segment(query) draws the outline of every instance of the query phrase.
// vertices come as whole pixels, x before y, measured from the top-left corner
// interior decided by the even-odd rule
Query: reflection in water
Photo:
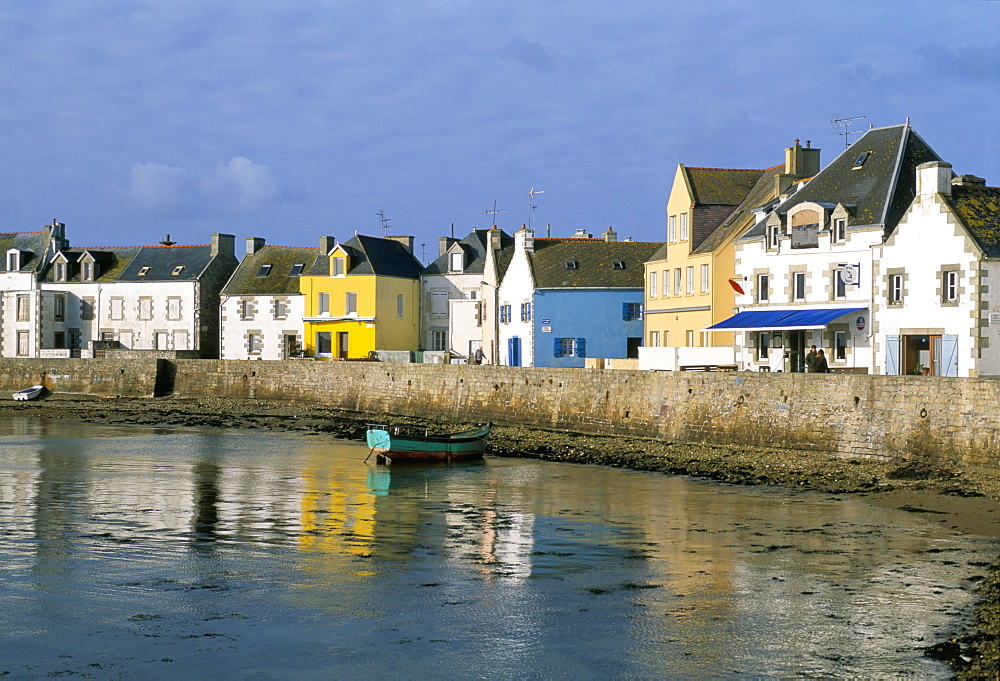
[[[162,678],[194,674],[233,678],[353,675],[377,678],[444,676],[496,678],[718,676],[948,676],[946,668],[921,656],[921,648],[955,630],[971,605],[970,577],[996,546],[983,539],[950,535],[921,518],[820,495],[734,488],[661,475],[529,461],[495,460],[452,466],[382,467],[363,463],[367,447],[316,436],[216,430],[100,426],[0,419],[0,583],[7,607],[0,609],[4,650],[0,673],[16,678],[66,674]]]

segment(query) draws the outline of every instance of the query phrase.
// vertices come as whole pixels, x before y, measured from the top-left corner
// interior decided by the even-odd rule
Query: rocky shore
[[[1000,475],[985,469],[960,466],[945,469],[916,462],[889,462],[841,459],[821,453],[772,449],[724,447],[555,432],[511,426],[497,426],[492,434],[489,455],[538,458],[547,460],[593,464],[700,477],[734,484],[783,486],[863,497],[872,503],[913,512],[929,513],[956,531],[1000,538]],[[103,423],[255,428],[325,432],[340,438],[363,439],[365,424],[374,422],[419,423],[440,431],[453,429],[456,424],[438,424],[380,414],[361,414],[310,404],[254,400],[158,398],[154,399],[102,398],[56,394],[34,402],[0,401],[0,417],[54,418]],[[994,566],[979,586],[980,601],[971,628],[929,648],[926,654],[949,661],[959,678],[992,678],[1000,674],[1000,564],[996,555],[986,557]]]

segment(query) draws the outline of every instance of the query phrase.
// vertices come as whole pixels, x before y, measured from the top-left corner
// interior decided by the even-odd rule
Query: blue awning
[[[839,307],[830,308],[774,311],[776,310],[750,310],[741,312],[715,325],[708,327],[705,331],[785,330],[823,329],[830,323],[844,316],[868,310],[865,308],[850,308]]]

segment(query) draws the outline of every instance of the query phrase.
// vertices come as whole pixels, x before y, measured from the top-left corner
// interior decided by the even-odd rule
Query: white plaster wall
[[[533,366],[534,348],[533,327],[532,322],[521,322],[520,305],[527,300],[533,302],[534,282],[528,257],[523,249],[518,248],[499,287],[498,296],[498,306],[510,305],[511,317],[510,322],[499,324],[499,353],[501,365],[508,365],[508,339],[515,336],[521,338],[521,366]],[[531,315],[535,314],[534,308]]]
[[[295,294],[284,294],[277,296],[232,296],[223,299],[221,310],[221,359],[250,359],[277,360],[284,359],[283,336],[287,333],[295,333],[298,338],[299,347],[302,348],[304,324],[303,320],[305,300],[304,296]],[[262,334],[262,349],[260,353],[249,354],[247,336],[252,331]],[[254,313],[252,319],[242,319],[240,312],[241,301],[248,298],[252,299],[254,304]],[[286,316],[282,319],[275,319],[273,312],[275,298],[283,298],[286,302]]]

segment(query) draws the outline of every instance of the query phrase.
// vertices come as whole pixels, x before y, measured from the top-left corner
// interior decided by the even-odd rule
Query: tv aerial
[[[385,238],[387,234],[389,222],[390,220],[384,216],[384,212],[380,210],[375,213],[379,217],[380,221],[381,234],[382,238]]]
[[[863,131],[849,129],[853,122],[866,118],[866,116],[858,116],[843,118],[838,118],[836,113],[831,121],[834,128],[843,127],[845,131],[834,133],[845,137],[845,149],[850,146],[850,135],[860,135]]]
[[[532,187],[528,192],[529,200],[529,212],[528,229],[532,229],[534,210],[538,207],[533,204],[534,196],[538,194],[544,193],[544,190],[537,190]]]
[[[492,221],[495,226],[496,220],[496,215],[500,213],[505,213],[511,211],[504,209],[497,209],[497,203],[495,200],[493,210],[483,210],[484,214],[493,215]]]

